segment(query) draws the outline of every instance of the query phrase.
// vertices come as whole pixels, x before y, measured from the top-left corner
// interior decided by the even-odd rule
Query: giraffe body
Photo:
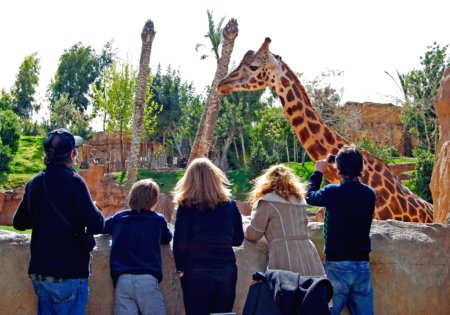
[[[269,50],[270,39],[266,38],[265,42],[257,52],[248,51],[245,55],[239,66],[218,84],[219,93],[226,94],[236,91],[250,91],[269,87],[275,91],[279,97],[285,112],[299,140],[313,161],[325,159],[328,154],[336,154],[342,146],[351,143],[335,132],[326,125],[313,109],[308,95],[305,89],[301,84],[296,74],[282,61],[280,57],[272,54]],[[380,159],[363,150],[360,150],[363,155],[365,166],[361,180],[375,189],[377,196],[374,218],[381,220],[391,219],[409,222],[433,222],[432,205],[410,192],[408,188],[404,186],[387,165]],[[329,182],[338,184],[339,178],[334,168],[328,167],[325,175]]]

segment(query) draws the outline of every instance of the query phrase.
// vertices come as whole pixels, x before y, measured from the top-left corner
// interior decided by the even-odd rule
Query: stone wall
[[[372,248],[371,261],[375,300],[375,314],[400,314],[417,315],[424,314],[445,315],[450,314],[450,306],[449,302],[450,290],[449,264],[450,260],[450,226],[437,224],[414,224],[388,220],[390,221],[375,221],[371,230]],[[8,232],[0,232],[0,264],[2,268],[0,274],[0,314],[5,315],[22,314],[20,315],[36,314],[36,299],[27,272],[30,236]],[[106,236],[97,237],[97,246],[93,253],[92,275],[90,279],[90,295],[88,314],[108,315],[113,313],[113,288],[109,273],[109,254],[110,238]],[[242,246],[235,249],[239,271],[237,289],[234,311],[241,315],[248,290],[248,284],[253,272],[266,269],[267,249],[263,242],[245,242]],[[164,271],[164,277],[161,286],[169,315],[183,315],[182,293],[176,273],[171,248],[167,245],[162,247]],[[309,228],[310,237],[316,245],[321,253],[323,249],[322,232],[323,225],[319,223],[310,223]]]
[[[417,139],[411,138],[405,129],[404,123],[400,120],[401,111],[401,107],[391,104],[384,104],[368,102],[361,103],[355,102],[348,102],[337,110],[337,115],[344,116],[352,121],[352,128],[348,128],[348,136],[350,140],[356,142],[360,141],[362,134],[367,139],[379,145],[390,146],[394,147],[399,151],[401,155],[410,156],[412,148],[418,144]]]

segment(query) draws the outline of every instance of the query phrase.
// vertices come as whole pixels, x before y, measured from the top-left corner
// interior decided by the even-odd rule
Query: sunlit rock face
[[[434,222],[439,223],[447,222],[448,217],[450,210],[450,68],[447,68],[441,81],[440,86],[437,92],[434,103],[436,114],[439,120],[440,127],[439,132],[439,139],[436,151],[436,157],[430,185],[430,189],[432,193],[434,208]]]

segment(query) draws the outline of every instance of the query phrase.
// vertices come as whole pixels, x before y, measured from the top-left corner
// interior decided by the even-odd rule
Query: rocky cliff
[[[436,95],[434,103],[436,114],[439,120],[439,139],[436,151],[436,156],[435,163],[430,184],[430,189],[432,193],[434,208],[434,222],[442,223],[447,221],[450,210],[450,68],[447,68],[441,81],[440,86]]]

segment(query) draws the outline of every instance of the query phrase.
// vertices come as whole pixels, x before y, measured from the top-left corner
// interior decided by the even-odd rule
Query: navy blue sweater
[[[30,247],[31,255],[29,266],[29,274],[36,274],[66,279],[73,278],[85,278],[89,276],[90,253],[82,249],[80,242],[75,235],[74,230],[78,233],[86,228],[90,234],[100,233],[104,226],[104,219],[101,213],[95,206],[92,200],[86,183],[73,169],[65,166],[48,166],[45,172],[45,176],[48,193],[53,202],[66,219],[72,225],[73,231],[68,227],[56,213],[48,199],[43,187],[43,173],[37,174],[26,186],[23,198],[15,214],[12,225],[18,230],[32,229],[31,243]]]
[[[112,235],[112,240],[110,262],[111,275],[115,285],[119,276],[123,274],[149,274],[162,281],[162,266],[160,244],[168,244],[172,239],[172,234],[164,217],[157,212],[144,210],[139,212],[130,210],[124,210],[107,219],[103,233]]]
[[[308,204],[318,206],[325,206],[327,212],[324,227],[326,259],[330,261],[369,261],[369,254],[371,250],[371,244],[369,235],[375,206],[376,195],[374,189],[356,180],[343,180],[339,185],[331,184],[326,186],[322,189],[320,189],[323,174],[317,171],[310,176],[307,197]]]
[[[190,208],[179,206],[177,210],[173,247],[174,256],[177,270],[182,271],[192,268],[217,268],[229,266],[235,264],[235,257],[232,246],[240,246],[244,238],[241,215],[235,201],[231,200],[221,204],[214,209],[202,211],[196,208]]]

